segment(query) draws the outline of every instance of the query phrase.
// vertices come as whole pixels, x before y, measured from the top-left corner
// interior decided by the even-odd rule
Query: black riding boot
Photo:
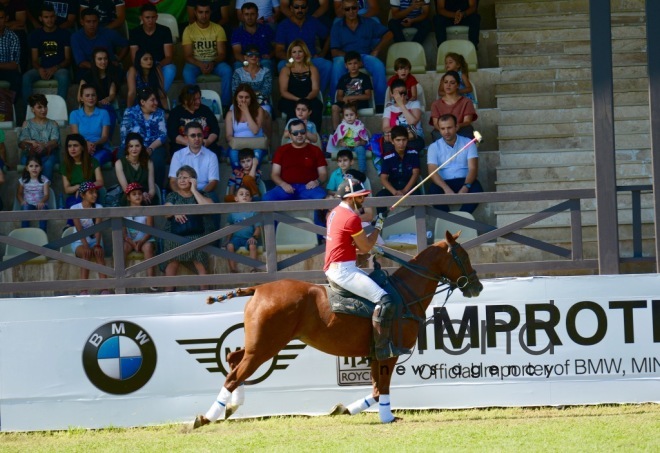
[[[395,346],[392,342],[390,337],[392,322],[396,312],[396,308],[389,295],[385,295],[376,306],[372,319],[376,359],[379,361],[411,353],[409,349]]]

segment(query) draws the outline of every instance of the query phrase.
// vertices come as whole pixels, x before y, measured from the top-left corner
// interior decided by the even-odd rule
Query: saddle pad
[[[331,310],[335,313],[342,313],[356,316],[371,319],[375,308],[375,304],[366,299],[355,296],[351,297],[345,297],[335,292],[331,286],[326,287]]]

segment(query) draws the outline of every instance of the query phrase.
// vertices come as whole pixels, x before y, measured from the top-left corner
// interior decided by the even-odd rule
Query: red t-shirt
[[[273,164],[277,164],[281,166],[280,178],[288,184],[305,184],[319,178],[318,167],[328,166],[324,153],[318,147],[308,144],[302,148],[296,148],[295,149],[291,143],[278,147],[273,159]]]
[[[411,74],[409,74],[405,81],[407,90],[407,95],[409,98],[412,97],[412,91],[411,93],[412,88],[416,86],[418,83],[417,79]],[[387,86],[391,88],[391,84],[396,80],[399,79],[398,75],[394,74],[387,82]]]
[[[327,221],[327,232],[324,271],[327,271],[331,263],[335,262],[354,261],[357,259],[356,247],[352,237],[363,231],[362,223],[358,215],[351,209],[345,205],[341,204],[331,211]]]

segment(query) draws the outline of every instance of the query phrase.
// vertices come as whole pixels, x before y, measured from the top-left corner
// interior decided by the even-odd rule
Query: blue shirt
[[[328,181],[326,185],[326,189],[330,191],[336,192],[338,188],[339,184],[341,184],[344,180],[344,174],[341,168],[337,168],[336,170],[332,172]]]
[[[275,33],[270,26],[263,24],[257,24],[257,31],[253,34],[247,32],[242,26],[238,27],[232,31],[231,41],[231,45],[240,45],[243,52],[251,44],[258,46],[259,50],[262,55],[270,54],[273,51],[271,47],[275,37]]]
[[[330,47],[344,52],[355,51],[361,54],[369,54],[377,44],[384,34],[388,32],[388,28],[376,21],[369,18],[358,17],[359,24],[354,32],[347,26],[345,19],[335,22],[332,27]]]
[[[252,217],[256,215],[256,212],[238,212],[234,213],[230,213],[228,219],[228,224],[234,224],[239,223],[244,220]],[[236,237],[244,239],[248,239],[253,236],[256,228],[262,224],[258,222],[253,225],[244,228],[240,230],[233,233],[231,237]]]
[[[124,149],[126,137],[129,132],[136,132],[143,136],[145,147],[150,147],[153,142],[160,140],[161,144],[165,146],[167,139],[167,130],[165,121],[164,110],[159,108],[152,114],[149,119],[145,119],[139,104],[126,109],[122,121],[120,129],[121,139],[121,148]]]
[[[110,62],[118,61],[114,52],[115,48],[128,46],[128,40],[123,37],[113,30],[99,27],[95,38],[88,38],[82,28],[73,33],[71,37],[71,44],[74,60],[78,66],[85,61],[91,62],[92,53],[94,48],[99,47],[105,47],[108,51]]]
[[[300,27],[288,18],[284,20],[278,25],[275,40],[275,44],[283,44],[286,49],[295,39],[301,39],[305,42],[312,56],[317,54],[316,45],[317,36],[321,42],[321,46],[328,35],[328,30],[326,26],[316,18],[307,16],[301,27]]]
[[[108,112],[104,109],[96,107],[91,115],[87,115],[82,107],[71,112],[70,115],[69,124],[77,124],[79,133],[89,142],[96,142],[102,137],[102,127],[111,125],[110,118]]]

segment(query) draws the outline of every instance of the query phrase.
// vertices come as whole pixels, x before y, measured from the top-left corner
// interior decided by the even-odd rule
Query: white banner
[[[449,408],[647,402],[660,402],[660,275],[627,275],[486,280],[480,298],[466,300],[457,290],[443,308],[444,295],[437,295],[427,313],[429,319],[415,351],[409,357],[401,357],[394,371],[391,394],[393,408]],[[175,294],[66,297],[0,300],[0,427],[1,431],[60,429],[72,427],[130,426],[188,421],[207,410],[222,385],[227,368],[225,353],[243,346],[242,311],[246,299],[239,298],[211,306],[205,304],[206,293],[179,293]],[[327,413],[335,403],[347,404],[370,393],[369,369],[365,359],[331,357],[299,342],[293,342],[253,375],[246,388],[246,403],[235,416]]]

